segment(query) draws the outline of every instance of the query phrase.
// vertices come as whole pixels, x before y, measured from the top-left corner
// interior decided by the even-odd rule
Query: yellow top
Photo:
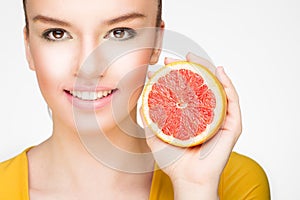
[[[222,174],[219,185],[219,194],[220,200],[252,199],[259,200],[266,200],[270,199],[270,191],[267,177],[264,171],[256,162],[249,158],[233,152],[230,157],[229,161]],[[17,156],[0,164],[0,200],[29,200],[28,183],[28,170],[27,149]],[[162,170],[155,170],[152,183],[149,200],[174,200],[172,184],[168,176]]]

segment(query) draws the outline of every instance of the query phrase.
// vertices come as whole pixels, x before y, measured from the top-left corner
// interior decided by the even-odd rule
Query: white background
[[[299,71],[300,67],[300,0],[253,0],[249,1],[233,0],[211,0],[207,1],[191,0],[179,1],[165,0],[163,10],[167,28],[181,33],[194,40],[205,49],[216,65],[223,65],[235,84],[240,96],[243,119],[243,133],[234,149],[253,158],[262,165],[268,175],[271,187],[272,199],[300,199],[298,182],[300,178],[299,146],[300,134],[298,128],[300,121],[300,87]],[[51,122],[48,116],[46,106],[39,92],[34,74],[27,66],[24,54],[22,36],[23,16],[21,0],[11,0],[1,4],[0,11],[1,15],[0,50],[1,65],[0,70],[1,101],[0,108],[0,121],[1,125],[0,138],[0,161],[7,159],[19,153],[27,147],[37,144],[51,135]]]

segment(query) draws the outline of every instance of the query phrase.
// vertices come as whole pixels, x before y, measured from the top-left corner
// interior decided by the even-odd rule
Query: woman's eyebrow
[[[69,23],[59,19],[56,19],[51,17],[40,15],[38,15],[34,17],[33,20],[35,22],[40,21],[44,23],[53,24],[59,25],[62,26],[70,27],[71,25]]]
[[[126,21],[132,20],[138,18],[143,18],[147,17],[143,14],[135,12],[131,13],[130,13],[119,16],[108,20],[105,20],[104,23],[106,25],[114,25],[114,24]],[[53,24],[59,25],[62,26],[70,27],[71,25],[71,24],[65,21],[58,19],[56,19],[51,17],[40,15],[38,15],[33,18],[34,23],[35,22],[40,21],[44,23]]]
[[[143,14],[135,12],[130,13],[126,14],[116,17],[115,18],[104,21],[104,24],[108,25],[112,25],[122,22],[131,20],[139,18],[143,18],[147,17]]]

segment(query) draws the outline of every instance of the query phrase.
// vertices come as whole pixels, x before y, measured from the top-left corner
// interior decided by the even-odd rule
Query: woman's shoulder
[[[233,152],[230,157],[226,166],[221,176],[218,193],[221,200],[238,199],[261,199],[265,200],[270,199],[270,193],[268,180],[266,174],[261,166],[257,162],[250,158],[246,156]],[[172,184],[168,176],[161,170],[156,170],[153,177],[151,193],[151,199],[173,199],[173,189]]]
[[[0,199],[20,199],[21,196],[23,200],[24,198],[28,196],[28,167],[27,154],[26,156],[27,148],[26,150],[14,157],[10,159],[0,163]]]
[[[240,199],[270,199],[270,191],[268,179],[266,174],[263,168],[254,160],[244,155],[233,152],[230,157],[226,166],[221,176],[219,187],[219,194],[221,199],[234,199],[234,197],[240,197]]]
[[[28,150],[27,149],[25,150],[19,154],[5,161],[1,162],[0,163],[0,176],[2,177],[6,176],[12,172],[16,173],[17,172],[23,167],[26,165],[27,168],[27,156],[26,154]],[[1,178],[0,181],[2,180]]]

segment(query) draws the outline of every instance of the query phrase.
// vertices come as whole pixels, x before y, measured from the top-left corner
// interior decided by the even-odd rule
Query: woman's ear
[[[158,62],[160,54],[161,54],[161,51],[163,39],[165,25],[164,21],[161,21],[160,25],[157,29],[157,34],[155,44],[155,48],[153,50],[150,60],[149,64],[152,65],[156,64]]]
[[[23,32],[24,42],[25,48],[26,58],[29,66],[31,70],[35,70],[35,69],[32,58],[31,53],[30,47],[29,44],[29,35],[27,27],[24,27]]]

